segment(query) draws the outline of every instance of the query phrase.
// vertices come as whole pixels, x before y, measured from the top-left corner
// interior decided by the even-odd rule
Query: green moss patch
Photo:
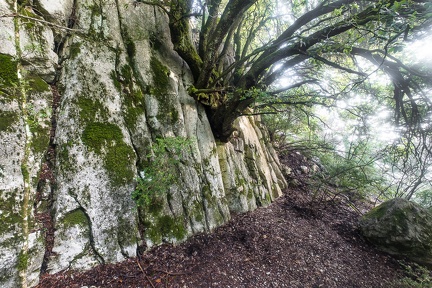
[[[432,263],[432,215],[428,210],[417,204],[401,198],[395,198],[381,204],[363,216],[359,222],[359,227],[363,235],[372,243],[378,246],[379,249],[391,254],[407,257],[411,260],[423,264],[428,264]]]
[[[382,206],[377,206],[371,210],[366,214],[363,216],[366,218],[373,218],[380,219],[385,215],[386,211],[386,207]]]
[[[225,221],[224,216],[219,209],[219,203],[217,197],[213,195],[211,189],[209,185],[204,185],[202,188],[202,193],[207,209],[213,211],[213,213],[214,221],[219,225],[223,224]]]
[[[30,175],[29,171],[28,170],[28,166],[25,164],[21,164],[21,172],[23,176],[24,179],[29,179]]]
[[[154,216],[160,215],[158,214],[162,212],[164,206],[164,202],[162,198],[160,196],[154,195],[150,201],[150,202],[147,208],[146,206],[148,212]]]
[[[80,48],[82,44],[77,42],[73,43],[72,43],[69,48],[69,55],[72,60],[76,58],[81,51],[81,48]]]
[[[104,32],[104,29],[101,27],[105,24],[101,24],[106,21],[106,17],[103,10],[102,5],[93,4],[86,7],[85,6],[86,10],[91,12],[91,22],[89,26],[90,28],[88,32],[88,36],[92,38],[92,40],[97,41],[105,41],[106,39]]]
[[[163,239],[173,238],[177,240],[182,240],[186,235],[186,230],[183,223],[182,219],[178,217],[174,218],[167,215],[158,217],[154,224],[150,224],[146,231],[147,236],[155,243],[161,243]]]
[[[163,47],[163,43],[155,33],[151,33],[149,38],[151,47],[156,51],[158,51],[162,49]]]
[[[57,159],[60,171],[61,170],[62,171],[75,173],[77,171],[77,167],[74,161],[75,158],[70,155],[69,149],[74,145],[72,141],[68,141],[65,145],[61,145],[57,150]]]
[[[119,145],[113,149],[109,149],[105,161],[106,168],[111,175],[112,180],[113,179],[114,183],[123,184],[127,183],[132,181],[134,177],[134,173],[131,167],[131,160],[134,159],[134,152],[131,147],[123,143],[124,144]]]
[[[116,229],[117,231],[118,243],[123,247],[134,245],[136,245],[139,240],[137,236],[138,234],[137,226],[133,225],[135,224],[130,221],[130,219],[124,218],[119,217],[118,222]]]
[[[116,71],[112,70],[110,74],[110,78],[112,79],[114,85],[119,92],[120,92],[122,88],[122,84],[121,83],[118,79],[117,76]]]
[[[83,133],[82,138],[83,142],[94,151],[100,155],[103,147],[113,146],[119,143],[116,142],[123,142],[123,136],[119,127],[113,124],[109,123],[105,123],[95,122],[96,123],[91,123],[87,125]]]
[[[85,97],[81,97],[77,99],[77,104],[80,109],[79,116],[80,116],[80,120],[86,123],[93,122],[95,118],[95,116],[97,116],[103,120],[107,120],[108,111],[101,102],[97,100],[93,100]]]
[[[151,92],[157,96],[161,96],[162,95],[167,94],[168,89],[169,85],[169,78],[170,70],[165,66],[154,56],[152,56],[150,60],[150,66],[152,73],[153,77],[154,87]]]
[[[88,220],[84,212],[81,208],[74,210],[66,214],[63,219],[62,222],[66,227],[69,227],[77,225],[84,227],[88,227],[89,223],[88,224]]]
[[[128,65],[125,65],[120,68],[119,75],[114,71],[112,71],[111,76],[115,86],[118,90],[123,92],[124,98],[123,100],[125,119],[126,124],[129,129],[135,129],[137,122],[139,116],[145,113],[144,96],[140,88],[139,88],[134,85],[132,68]],[[121,89],[124,87],[126,89]]]
[[[37,19],[41,19],[42,17],[34,13],[32,10],[28,9],[27,8],[27,4],[23,3],[24,4],[19,5],[19,13],[30,18]],[[36,27],[35,20],[26,19],[26,21],[22,21],[21,23],[22,23],[25,29],[29,30],[29,32],[35,32],[32,30]]]
[[[21,251],[18,256],[17,261],[17,267],[19,271],[22,271],[27,269],[29,261],[29,255],[23,251]]]
[[[14,123],[18,121],[18,116],[16,112],[8,111],[0,111],[0,132],[4,132],[9,131],[11,127]]]
[[[32,92],[37,92],[41,93],[45,92],[50,91],[50,87],[41,77],[35,76],[29,76],[25,78],[28,81],[30,90]]]
[[[124,105],[127,107],[125,111],[125,121],[127,125],[130,129],[134,128],[137,124],[138,117],[143,114],[145,113],[144,98],[144,96],[140,89],[134,89],[131,93],[127,94],[124,100]]]
[[[204,216],[203,203],[200,202],[196,200],[193,203],[192,207],[189,209],[191,209],[190,213],[195,220],[195,221],[200,222],[201,222],[204,220]]]
[[[50,114],[51,114],[50,107],[45,110],[37,110],[32,103],[29,103],[26,108],[25,112],[27,117],[26,116],[26,121],[29,127],[32,136],[31,140],[30,145],[32,149],[35,153],[44,153],[49,145],[51,125]]]
[[[157,117],[159,121],[163,122],[167,121],[167,124],[175,124],[179,119],[179,113],[173,103],[172,95],[168,93],[170,84],[170,77],[169,79],[170,70],[159,61],[156,57],[152,56],[150,62],[150,67],[152,72],[153,78],[154,87],[150,87],[150,93],[156,97],[158,101],[158,105],[159,109]]]
[[[32,134],[31,147],[35,153],[44,153],[47,149],[49,144],[50,138],[50,126],[47,125],[43,126],[38,123],[31,122],[29,126],[30,126],[30,131]],[[48,124],[50,123],[45,123]]]
[[[7,195],[10,197],[4,196],[0,202],[0,210],[4,212],[0,214],[0,219],[1,223],[0,228],[0,235],[9,232],[13,231],[15,226],[22,224],[22,217],[17,209],[18,203],[15,198],[15,195]],[[0,190],[3,195],[4,192]]]
[[[87,125],[82,135],[82,140],[84,144],[97,154],[103,155],[105,167],[111,179],[111,183],[115,186],[120,186],[132,181],[134,176],[134,172],[132,168],[135,157],[134,150],[123,141],[123,135],[119,127],[110,123],[105,123],[95,122]]]
[[[4,84],[7,88],[8,87],[15,85],[18,83],[17,63],[11,56],[3,54],[0,54],[0,85]]]

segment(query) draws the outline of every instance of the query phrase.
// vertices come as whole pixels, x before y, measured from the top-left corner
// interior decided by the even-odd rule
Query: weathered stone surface
[[[3,43],[0,46],[0,53],[5,54],[12,56],[16,56],[16,49],[14,41],[14,17],[0,17],[0,43]],[[0,15],[9,15],[13,13],[12,4],[10,4],[6,1],[0,1]]]
[[[259,118],[247,117],[238,119],[236,136],[231,143],[219,143],[214,139],[204,108],[188,95],[187,88],[192,84],[192,77],[186,63],[173,51],[167,17],[158,7],[126,1],[66,0],[58,1],[50,0],[32,1],[40,13],[35,14],[31,7],[16,5],[11,1],[0,1],[0,13],[5,14],[22,13],[36,20],[7,17],[0,19],[0,81],[1,89],[0,100],[0,219],[4,224],[0,230],[0,287],[34,286],[41,271],[53,273],[67,269],[87,269],[101,263],[113,263],[135,256],[137,252],[165,242],[175,243],[199,232],[210,231],[229,220],[231,212],[248,211],[267,204],[280,195],[286,183],[280,171],[277,157],[259,123]],[[176,168],[176,182],[161,193],[158,207],[137,208],[131,196],[136,186],[136,179],[148,164],[145,159],[158,138],[180,137],[190,139],[190,147],[174,157],[182,158]],[[47,243],[46,232],[54,233],[54,241]],[[52,227],[40,219],[51,216]],[[79,33],[57,27],[66,25]],[[42,21],[49,21],[58,26],[48,26]]]
[[[237,120],[236,123],[237,132],[231,142],[226,144],[219,144],[218,151],[220,165],[228,202],[231,211],[242,212],[253,210],[258,206],[265,206],[281,195],[281,187],[285,187],[286,183],[279,168],[280,165],[274,151],[269,144],[265,145],[266,138],[258,128],[256,121],[260,117],[245,117]]]
[[[74,0],[40,0],[36,3],[39,12],[44,14],[47,19],[52,23],[56,24],[60,26],[67,27],[69,21],[73,21],[73,15],[74,13],[73,8],[73,4]],[[62,33],[61,28],[60,31],[54,31],[57,33]]]
[[[42,168],[42,163],[49,144],[49,138],[51,127],[51,89],[42,77],[53,79],[54,71],[52,60],[57,60],[50,44],[49,29],[45,27],[38,29],[38,35],[34,32],[32,24],[13,17],[5,17],[0,19],[0,40],[2,44],[0,48],[0,179],[0,219],[1,223],[0,234],[0,286],[5,287],[33,286],[37,283],[45,251],[43,234],[40,223],[36,220],[37,212],[34,208],[38,192],[38,181]],[[11,15],[16,12],[12,1],[1,1],[0,10],[2,15]]]
[[[401,198],[396,198],[385,202],[373,209],[362,217],[360,223],[360,227],[363,234],[368,240],[376,245],[382,250],[390,254],[408,257],[412,260],[424,264],[432,264],[432,213],[428,210],[417,204]]]

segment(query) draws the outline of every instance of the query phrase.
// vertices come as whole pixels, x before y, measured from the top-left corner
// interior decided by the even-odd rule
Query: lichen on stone
[[[223,185],[215,142],[203,107],[187,94],[186,88],[191,84],[192,75],[180,57],[173,51],[168,24],[160,10],[149,7],[111,9],[113,3],[84,1],[76,4],[77,13],[71,16],[86,35],[64,32],[52,36],[51,29],[32,21],[16,24],[21,30],[24,61],[19,62],[11,56],[0,54],[0,136],[14,137],[13,141],[23,146],[15,168],[18,179],[29,187],[26,210],[23,214],[23,187],[0,193],[5,196],[0,203],[0,210],[7,211],[0,214],[0,232],[3,237],[7,233],[15,263],[22,246],[29,236],[22,233],[23,219],[28,220],[28,232],[39,229],[32,213],[35,183],[49,140],[51,125],[52,94],[50,84],[58,84],[61,99],[56,121],[54,174],[56,185],[52,192],[57,205],[51,212],[55,220],[55,242],[53,250],[57,255],[49,259],[48,265],[56,271],[72,268],[85,269],[98,264],[96,252],[109,262],[121,261],[127,255],[134,256],[137,241],[150,239],[156,245],[165,242],[179,242],[194,233],[211,230],[229,219],[227,193],[229,189],[245,198],[261,196],[259,188],[248,174],[249,165],[239,156],[231,168],[237,167],[244,173],[238,178],[223,175],[244,187],[242,191],[235,191],[234,185]],[[137,165],[142,171],[153,138],[168,135],[198,137],[197,151],[184,151],[182,163],[176,166],[178,182],[153,201],[150,207],[135,212],[131,195]],[[36,262],[29,246],[26,254],[30,257],[27,275],[31,274],[31,264]],[[53,55],[54,37],[57,42],[56,52],[60,51],[60,63]],[[19,80],[17,67],[29,70]],[[77,250],[68,256],[70,244],[78,246]],[[30,1],[20,2],[22,7],[29,5]],[[138,225],[143,239],[138,239]],[[58,63],[60,69],[56,71],[53,63]],[[28,109],[23,117],[21,107]],[[64,49],[58,49],[63,39]],[[60,4],[64,11],[72,12]],[[53,20],[44,14],[46,21]]]
[[[104,27],[107,25],[102,22],[105,22],[107,18],[103,10],[103,5],[93,4],[86,7],[87,11],[90,11],[91,15],[90,16],[91,21],[87,36],[88,35],[92,40],[98,41],[102,41],[106,39],[105,38]]]
[[[129,93],[125,95],[124,102],[125,107],[126,105],[125,116],[125,120],[126,124],[129,129],[132,129],[136,127],[138,118],[139,116],[144,114],[145,112],[144,101],[144,96],[140,89],[136,88],[137,89],[134,89]]]
[[[63,171],[67,171],[70,173],[75,173],[77,169],[75,165],[74,157],[70,153],[70,148],[75,144],[71,141],[68,141],[66,144],[61,146],[56,150],[57,154],[57,159],[59,170]]]

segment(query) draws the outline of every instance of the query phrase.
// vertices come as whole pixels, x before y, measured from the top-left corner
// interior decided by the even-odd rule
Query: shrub
[[[184,151],[191,146],[192,140],[180,137],[169,137],[167,138],[158,138],[154,144],[152,145],[150,153],[145,156],[146,167],[138,173],[136,189],[132,192],[132,197],[139,207],[148,207],[151,203],[155,202],[157,197],[161,195],[168,190],[171,185],[177,182],[177,178],[178,174],[177,169],[177,165],[183,157]]]

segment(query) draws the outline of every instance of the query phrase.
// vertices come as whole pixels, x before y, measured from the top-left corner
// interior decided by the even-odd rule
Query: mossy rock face
[[[417,204],[401,198],[396,198],[381,204],[363,216],[359,223],[362,233],[369,241],[377,246],[381,250],[394,255],[406,257],[418,263],[432,265],[432,213],[428,210]]]
[[[155,244],[160,244],[163,242],[167,242],[172,243],[183,240],[187,234],[183,221],[180,217],[173,217],[166,215],[162,215],[155,218],[153,223],[149,222],[143,223],[147,226],[146,231],[146,236]]]
[[[82,138],[83,142],[93,151],[98,154],[103,156],[106,169],[110,176],[111,184],[116,187],[121,186],[132,181],[134,176],[134,172],[131,164],[135,162],[135,155],[133,149],[123,141],[123,136],[119,127],[113,124],[107,123],[94,122],[87,125],[83,133]]]
[[[156,57],[152,56],[150,62],[150,66],[152,73],[155,86],[152,92],[158,96],[161,95],[166,94],[168,89],[170,80],[169,79],[170,70],[159,61]]]
[[[0,84],[2,84],[6,86],[6,87],[16,85],[18,82],[17,63],[12,57],[8,55],[0,54]]]
[[[13,124],[19,120],[19,117],[17,113],[12,111],[1,111],[0,109],[0,132],[5,132],[10,130]]]
[[[79,225],[83,227],[88,227],[89,223],[88,224],[88,220],[83,210],[81,209],[76,209],[66,214],[62,221],[64,225],[68,227],[76,225]]]
[[[50,87],[41,77],[32,75],[26,77],[26,81],[28,81],[29,85],[29,90],[32,92],[36,92],[41,93],[50,91]]]

